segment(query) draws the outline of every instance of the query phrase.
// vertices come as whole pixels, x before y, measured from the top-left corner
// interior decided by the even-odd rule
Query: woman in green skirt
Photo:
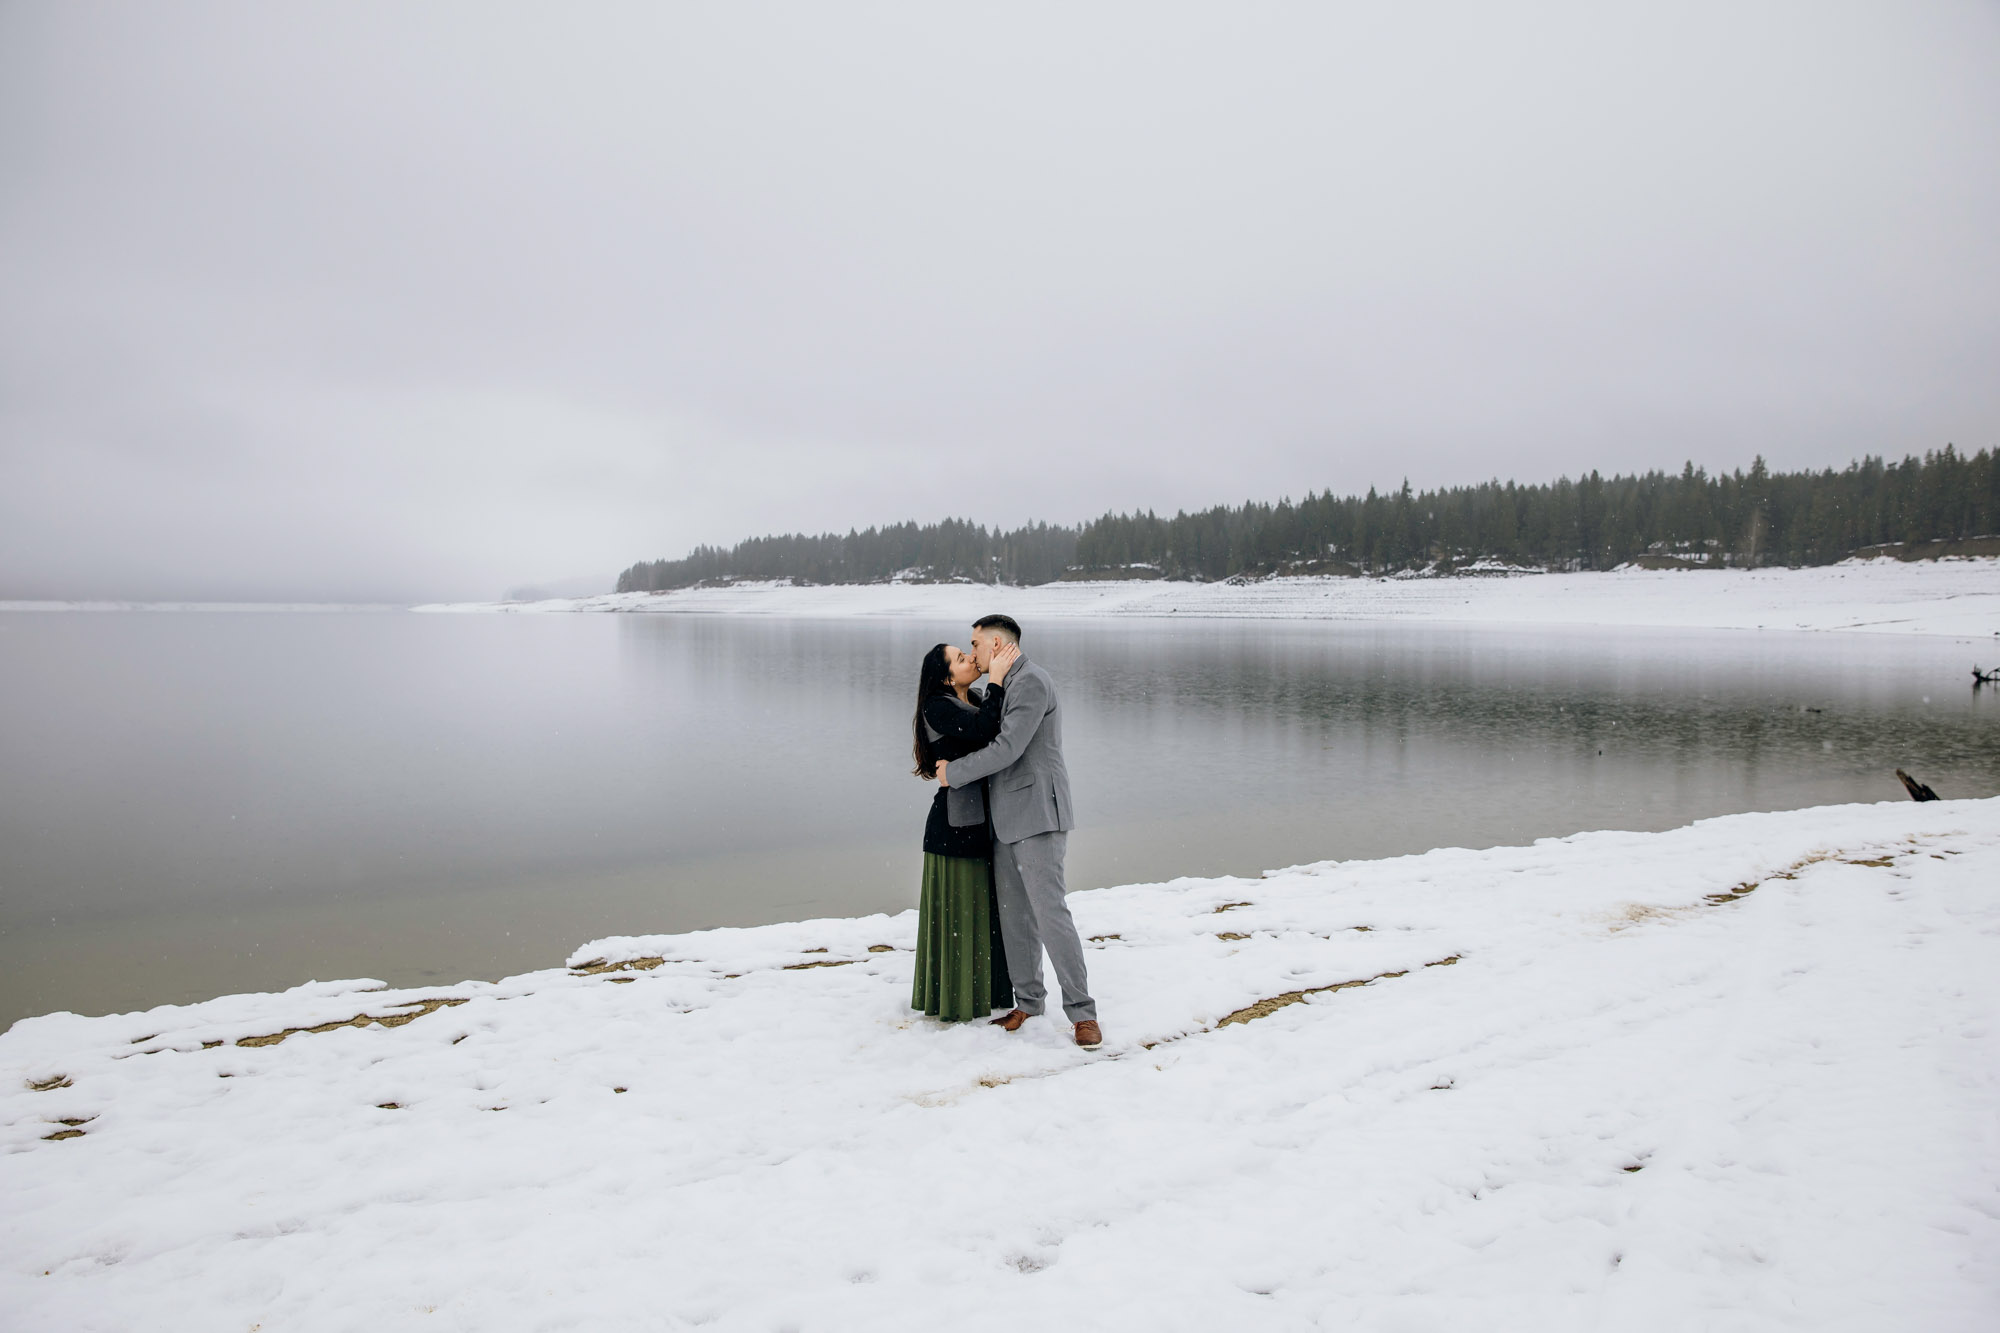
[[[938,789],[926,823],[912,1007],[949,1022],[987,1017],[994,1009],[1011,1010],[1013,999],[1000,932],[991,861],[991,840],[983,782],[964,788]],[[949,644],[938,644],[924,657],[913,729],[915,774],[934,782],[937,763],[962,757],[988,744],[999,732],[1006,664],[999,661],[983,695],[971,686],[981,673],[970,655]]]

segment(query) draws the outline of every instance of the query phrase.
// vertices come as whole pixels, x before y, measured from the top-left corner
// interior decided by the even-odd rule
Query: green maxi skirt
[[[924,861],[911,1007],[950,1022],[986,1017],[996,1008],[1012,1007],[1013,999],[1001,938],[990,862],[984,858],[950,857],[926,852]]]

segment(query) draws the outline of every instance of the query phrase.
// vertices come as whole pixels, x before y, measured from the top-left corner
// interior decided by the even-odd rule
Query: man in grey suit
[[[1043,1010],[1047,999],[1040,964],[1044,947],[1048,950],[1078,1046],[1095,1049],[1102,1041],[1094,1000],[1088,994],[1083,948],[1065,900],[1064,865],[1067,832],[1074,826],[1069,785],[1062,749],[1061,716],[1049,673],[1018,654],[1020,628],[1009,616],[991,614],[975,622],[972,643],[975,665],[990,674],[999,655],[1005,695],[998,736],[981,750],[937,765],[940,784],[964,789],[985,778],[993,829],[993,855],[1001,931],[1017,1008],[997,1023],[1012,1032]],[[973,803],[947,803],[953,824],[976,822]]]

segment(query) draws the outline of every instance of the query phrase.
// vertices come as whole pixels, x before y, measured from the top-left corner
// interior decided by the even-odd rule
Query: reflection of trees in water
[[[1414,746],[1467,747],[1491,753],[1589,756],[1699,768],[1726,765],[1749,777],[1772,763],[1794,773],[1886,775],[1898,765],[1948,777],[1967,795],[2000,790],[2000,708],[1969,708],[1955,698],[1927,708],[1809,661],[1770,657],[1714,662],[1658,637],[1616,644],[1605,638],[1469,639],[1431,628],[1314,638],[1262,624],[1202,634],[1074,622],[1030,628],[1030,652],[1053,670],[1070,705],[1069,738],[1090,747],[1175,735],[1174,759],[1200,765],[1203,741],[1232,750],[1248,744],[1277,756],[1342,748],[1377,760]],[[678,697],[681,707],[714,717],[794,713],[836,733],[866,719],[864,749],[877,763],[900,757],[900,718],[921,654],[950,628],[901,622],[759,621],[733,617],[631,617],[620,639],[639,689]],[[1219,772],[1230,765],[1220,754],[1207,757]]]
[[[1883,772],[1914,762],[1992,788],[2000,785],[2000,711],[1918,706],[1828,695],[1825,680],[1790,694],[1768,687],[1754,670],[1732,683],[1677,681],[1665,670],[1650,677],[1606,666],[1507,671],[1498,678],[1443,655],[1420,661],[1402,654],[1239,653],[1209,649],[1158,665],[1124,662],[1094,670],[1079,684],[1092,709],[1147,716],[1155,723],[1235,724],[1257,717],[1275,731],[1301,732],[1324,744],[1437,743],[1485,748],[1581,752],[1681,763],[1724,761],[1753,767],[1767,762],[1841,772]]]
[[[622,618],[620,647],[629,683],[640,696],[672,694],[690,706],[718,715],[735,706],[763,713],[798,710],[805,725],[812,710],[833,709],[846,713],[860,708],[887,715],[913,704],[918,671],[924,653],[939,639],[937,631],[904,623],[817,621],[719,616],[633,615]],[[969,635],[961,634],[953,641],[963,644]]]

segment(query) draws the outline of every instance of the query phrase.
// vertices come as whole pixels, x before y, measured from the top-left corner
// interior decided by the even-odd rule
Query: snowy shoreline
[[[1067,1327],[1584,1329],[1991,1327],[2000,1308],[2000,899],[2000,799],[1738,814],[1659,834],[1613,833],[1075,894],[1109,1044],[1090,1056],[1047,1019],[1014,1033],[925,1021],[906,1009],[915,913],[591,942],[548,972],[398,992],[351,980],[108,1017],[43,1016],[0,1035],[0,1187],[6,1194],[0,1300],[25,1327],[180,1328],[997,1328],[1039,1318]]]
[[[1076,617],[1153,617],[1364,621],[1401,621],[1910,633],[1990,638],[2000,634],[2000,557],[1961,557],[1932,561],[1858,560],[1812,569],[1694,570],[1408,578],[1281,578],[1201,584],[1144,580],[1060,583],[1028,587],[920,583],[802,586],[779,582],[516,603],[434,604],[412,608],[425,613],[591,613],[758,615],[806,618],[889,617],[964,621],[998,609],[1023,620]]]

